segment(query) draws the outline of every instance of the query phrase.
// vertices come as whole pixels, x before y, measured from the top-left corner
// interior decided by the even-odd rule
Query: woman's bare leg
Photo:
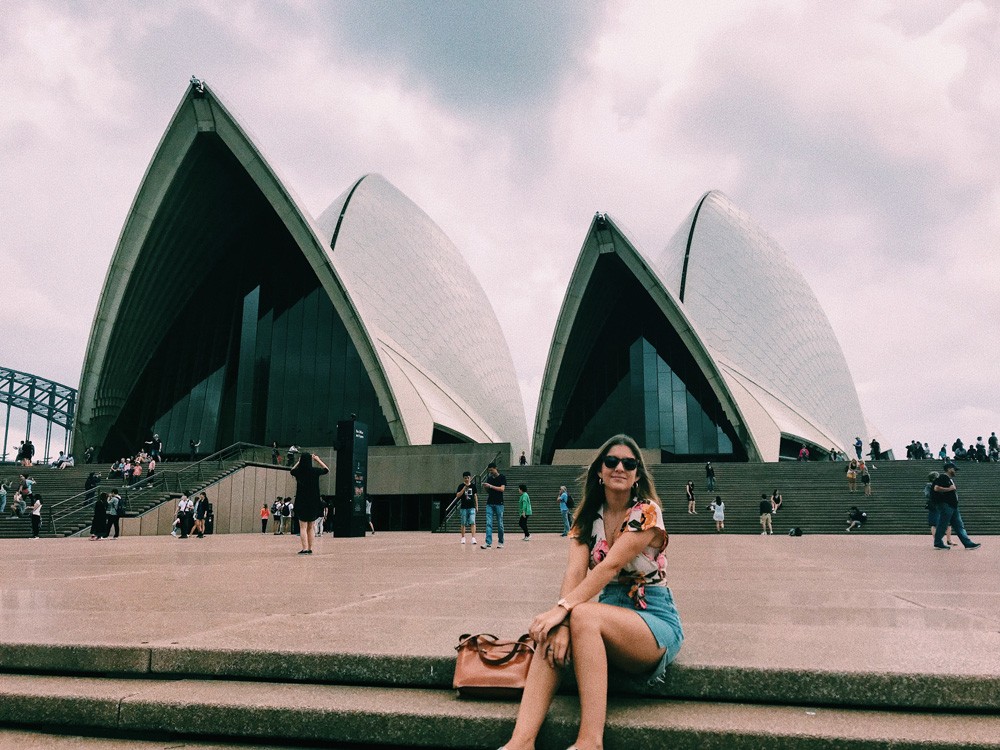
[[[312,522],[300,521],[300,539],[303,551],[311,549],[312,539]]]
[[[544,645],[537,650],[531,662],[512,737],[505,746],[509,750],[533,750],[535,741],[549,709],[560,680],[559,668],[553,668],[543,656]]]
[[[600,750],[603,746],[603,736],[606,719],[609,663],[627,672],[638,673],[652,669],[663,656],[664,650],[659,647],[650,629],[636,612],[620,607],[587,601],[574,607],[570,624],[573,644],[573,660],[581,704],[581,721],[575,745],[581,750]]]

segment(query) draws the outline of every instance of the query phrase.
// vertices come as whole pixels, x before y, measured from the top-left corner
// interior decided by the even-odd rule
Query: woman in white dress
[[[717,534],[724,531],[725,509],[724,502],[720,496],[716,496],[714,502],[710,504],[709,508],[713,513],[713,520],[715,521]]]

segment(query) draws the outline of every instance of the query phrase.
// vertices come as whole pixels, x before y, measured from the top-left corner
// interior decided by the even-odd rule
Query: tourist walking
[[[715,492],[715,470],[710,461],[705,464],[706,482],[706,490],[709,492]]]
[[[20,477],[20,482],[19,491],[24,497],[26,501],[30,499],[34,492],[34,488],[36,481],[31,474],[22,474]]]
[[[520,494],[519,499],[519,525],[524,535],[522,541],[530,541],[530,532],[528,528],[528,520],[532,514],[530,499],[527,491],[528,487],[524,484],[520,484],[519,487]]]
[[[283,500],[279,495],[270,508],[272,518],[273,530],[274,528],[273,534],[276,535],[282,534],[282,516]]]
[[[851,459],[846,472],[846,476],[849,492],[854,493],[856,489],[856,483],[858,472],[858,459]]]
[[[91,528],[90,541],[102,540],[105,534],[108,502],[108,494],[105,492],[100,492],[95,503],[94,511]]]
[[[267,527],[270,514],[268,507],[266,502],[262,504],[260,512],[261,530],[261,534],[266,534]]]
[[[953,462],[944,463],[943,471],[934,481],[934,491],[939,500],[940,505],[934,540],[934,547],[938,549],[950,550],[949,546],[945,545],[943,540],[946,528],[950,526],[965,548],[971,550],[980,548],[981,544],[975,542],[967,535],[960,512],[957,488],[954,478],[958,470],[957,466]]]
[[[497,549],[504,548],[504,531],[503,518],[506,477],[500,473],[495,463],[491,462],[488,466],[488,479],[482,484],[488,491],[486,511],[486,527],[485,544],[481,549],[488,549],[492,548],[493,530],[495,524],[498,530],[498,540]]]
[[[761,535],[769,535],[773,533],[772,520],[772,508],[770,499],[765,494],[761,494],[759,505],[760,523],[762,530]]]
[[[0,480],[0,514],[3,514],[5,512],[7,504],[8,483],[4,480]]]
[[[874,436],[869,445],[870,449],[870,455],[872,462],[874,462],[881,458],[881,447],[879,442]]]
[[[372,501],[370,496],[366,492],[365,499],[366,519],[368,528],[373,535],[375,534],[375,530],[373,525],[372,516]]]
[[[462,476],[462,483],[456,488],[455,499],[459,504],[459,516],[461,531],[461,544],[466,544],[466,532],[468,528],[471,538],[471,544],[476,546],[476,514],[478,510],[478,495],[476,483],[472,478],[471,472],[465,471]]]
[[[934,491],[934,482],[939,476],[939,472],[934,471],[929,473],[927,482],[924,487],[923,492],[925,500],[925,506],[928,512],[928,523],[932,537],[936,536],[936,529],[940,512],[940,501],[937,495]],[[945,533],[944,540],[948,547],[954,546],[952,539],[951,528],[949,525]]]
[[[42,504],[43,498],[41,494],[35,493],[33,496],[33,502],[31,514],[32,534],[32,538],[39,538],[40,534]]]
[[[210,503],[205,492],[201,492],[194,501],[193,514],[194,521],[192,532],[199,538],[204,538],[205,530],[205,523]]]
[[[114,539],[118,538],[120,534],[120,530],[119,515],[121,511],[122,498],[117,490],[113,490],[108,496],[104,529],[104,537],[109,538],[112,528],[114,531]]]
[[[528,631],[538,648],[531,662],[513,733],[505,746],[506,750],[526,750],[533,748],[560,681],[560,671],[572,662],[580,700],[580,722],[574,745],[583,748],[602,748],[607,706],[609,666],[654,683],[662,679],[668,664],[675,659],[684,640],[680,620],[665,578],[667,538],[660,503],[635,441],[623,434],[608,440],[588,468],[582,497],[571,532],[569,556],[557,603],[534,618]]]
[[[861,474],[861,478],[865,496],[871,496],[873,492],[871,484],[871,474],[866,464],[862,461],[859,466]],[[874,470],[875,467],[873,463],[871,468]]]
[[[290,497],[285,497],[282,503],[280,512],[281,518],[281,534],[284,534],[286,529],[292,534],[293,531],[291,520],[293,505]]]
[[[194,503],[190,496],[191,492],[185,492],[182,496],[178,504],[178,515],[180,523],[180,539],[188,539],[193,525],[194,515]]]
[[[696,501],[693,481],[688,481],[686,485],[685,490],[688,506],[688,514],[697,514],[696,507]]]
[[[724,531],[725,507],[723,500],[720,496],[716,496],[714,502],[710,504],[709,508],[713,513],[713,519],[715,522],[717,534]]]
[[[99,485],[101,481],[101,475],[96,471],[89,472],[90,473],[85,481],[84,487],[86,502],[90,502],[93,501],[96,493],[96,489]]]
[[[321,516],[321,502],[319,486],[319,477],[328,473],[329,469],[315,453],[303,452],[289,473],[296,479],[296,491],[294,505],[295,516],[299,524],[299,534],[302,547],[298,554],[311,555],[315,529],[315,520]]]
[[[153,459],[157,461],[161,461],[162,441],[159,435],[154,433],[151,439],[146,441],[144,445],[146,449],[146,453]]]
[[[856,454],[856,457],[859,461],[862,457],[863,443],[859,435],[855,437],[854,446]]]
[[[35,448],[30,439],[26,439],[23,443],[22,450],[23,461],[22,462],[24,466],[29,467],[33,465],[33,457],[35,453]]]
[[[561,536],[565,537],[568,536],[570,529],[570,517],[569,494],[566,486],[562,485],[559,489],[557,500],[563,525]]]

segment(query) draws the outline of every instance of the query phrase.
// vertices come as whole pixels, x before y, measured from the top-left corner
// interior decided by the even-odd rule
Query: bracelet
[[[571,612],[571,607],[565,598],[561,598],[556,604],[557,607],[562,607],[567,613],[567,617]]]

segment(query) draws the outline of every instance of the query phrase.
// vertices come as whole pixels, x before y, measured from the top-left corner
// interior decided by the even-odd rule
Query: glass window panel
[[[688,432],[688,452],[694,454],[699,454],[704,453],[704,443],[702,431],[701,411],[700,407],[691,393],[686,393],[687,424]]]
[[[675,391],[672,392],[674,424],[674,440],[676,453],[683,454],[689,452],[686,394],[684,391]]]
[[[733,446],[732,442],[720,425],[717,429],[717,437],[719,449],[719,453],[724,455],[733,453]]]

